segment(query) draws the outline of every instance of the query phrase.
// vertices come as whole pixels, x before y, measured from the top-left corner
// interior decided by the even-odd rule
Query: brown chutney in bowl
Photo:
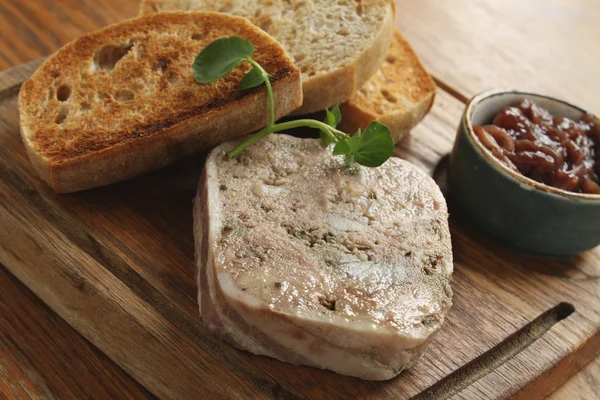
[[[448,167],[449,194],[454,212],[463,216],[465,221],[475,224],[511,248],[528,254],[564,258],[595,247],[600,243],[600,194],[583,192],[595,186],[584,180],[584,176],[593,183],[598,175],[596,156],[599,149],[592,128],[600,126],[584,109],[553,97],[515,90],[490,90],[479,94],[469,101],[461,119]],[[524,115],[532,110],[530,104],[516,113],[522,115],[512,119],[503,112],[522,105],[523,99],[547,109],[552,117],[537,109],[534,114]],[[549,125],[551,117],[553,126],[566,122],[563,131],[551,132],[555,139],[534,127],[536,123]],[[575,124],[591,122],[589,131],[585,126],[579,133],[569,132],[567,119]],[[488,128],[483,139],[474,131],[477,126]],[[496,121],[505,128],[490,132],[489,126]],[[551,186],[553,178],[559,187]]]
[[[497,160],[510,169],[538,182],[561,189],[579,193],[600,194],[599,176],[600,166],[600,126],[597,119],[589,114],[583,115],[579,121],[552,115],[549,111],[530,100],[524,98],[520,103],[503,108],[494,118],[491,125],[474,126],[473,130],[482,144],[492,153]]]

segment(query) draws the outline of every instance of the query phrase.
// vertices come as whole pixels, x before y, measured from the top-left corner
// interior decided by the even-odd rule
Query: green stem
[[[334,142],[338,141],[337,135],[347,139],[348,135],[320,121],[308,119],[298,119],[300,120],[295,120],[267,126],[255,133],[251,135],[230,152],[228,154],[228,158],[235,158],[246,149],[256,143],[269,134],[279,131],[287,130],[300,127],[308,127],[322,130],[331,137]]]
[[[348,169],[352,168],[353,164],[355,160],[354,154],[350,154],[346,155],[346,166]]]
[[[267,92],[269,109],[269,121],[268,125],[270,126],[275,123],[275,117],[274,102],[272,88],[269,77],[269,74],[263,69],[261,65],[249,57],[247,60],[251,65],[259,70],[263,76]]]

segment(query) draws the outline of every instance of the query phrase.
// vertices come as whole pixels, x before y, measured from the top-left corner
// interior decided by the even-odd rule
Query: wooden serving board
[[[0,74],[0,262],[66,321],[152,393],[164,399],[274,398],[293,399],[366,399],[443,398],[486,399],[516,397],[531,399],[546,396],[600,352],[600,248],[563,262],[528,258],[510,253],[455,216],[451,217],[455,270],[452,286],[455,292],[454,305],[441,332],[435,338],[426,354],[409,370],[388,382],[369,382],[307,367],[299,367],[239,351],[213,338],[202,327],[197,310],[192,229],[192,202],[204,156],[192,157],[166,169],[111,186],[69,195],[57,195],[38,178],[28,160],[19,135],[17,97],[19,86],[40,63],[34,61]],[[398,148],[396,153],[432,173],[442,157],[450,151],[463,106],[462,96],[444,85],[448,91],[440,89],[432,112]]]

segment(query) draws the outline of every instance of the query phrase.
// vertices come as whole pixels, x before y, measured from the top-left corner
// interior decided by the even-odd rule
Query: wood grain
[[[50,54],[63,45],[84,33],[137,15],[139,1],[135,0],[33,0],[26,1],[9,0],[0,0],[0,70],[42,57]]]
[[[388,383],[367,382],[305,367],[298,367],[240,352],[212,338],[202,328],[197,315],[191,227],[191,204],[202,162],[201,156],[188,159],[175,166],[126,182],[73,195],[57,195],[35,176],[20,142],[13,88],[12,94],[0,106],[0,157],[5,161],[0,168],[0,193],[12,207],[0,206],[0,225],[7,228],[0,232],[0,261],[70,324],[153,393],[163,398],[220,397],[266,398],[276,396],[287,398],[404,398],[420,394],[433,399],[426,389],[443,379],[448,384],[432,394],[471,398],[517,396],[535,398],[548,394],[577,370],[569,360],[588,360],[600,350],[597,338],[600,327],[599,305],[592,302],[598,290],[598,252],[590,252],[568,263],[546,262],[511,255],[456,218],[451,221],[456,268],[454,276],[455,303],[443,328],[424,357],[410,370]],[[432,112],[397,152],[431,172],[450,147],[463,104],[441,90]],[[0,87],[13,87],[36,66],[30,64],[0,76]],[[571,302],[577,311],[561,317],[552,309],[562,302]],[[566,278],[555,271],[571,271]]]
[[[600,80],[596,78],[600,67],[600,47],[597,43],[600,14],[600,3],[596,0],[504,0],[500,1],[480,0],[453,0],[451,5],[442,5],[436,0],[397,0],[397,23],[429,69],[440,80],[455,87],[469,97],[483,90],[495,88],[510,88],[528,90],[553,95],[581,106],[596,114],[600,114]]]
[[[576,375],[565,384],[555,391],[549,398],[549,400],[561,400],[565,399],[574,400],[583,400],[596,399],[600,396],[599,392],[600,384],[600,361],[597,359],[590,363]]]
[[[531,70],[511,62],[513,56],[519,56],[530,47],[541,57],[538,42],[513,41],[514,46],[499,48],[498,43],[506,31],[513,33],[520,30],[521,15],[508,13],[515,1],[493,2],[459,0],[450,12],[430,0],[415,2],[398,0],[398,21],[421,55],[438,76],[447,79],[448,85],[457,87],[468,96],[488,85],[517,85],[512,80],[518,77],[529,81]],[[127,0],[76,1],[72,0],[36,0],[25,2],[0,0],[0,70],[50,53],[61,45],[82,33],[137,14],[137,1]],[[438,135],[450,147],[453,137],[443,131],[456,124],[455,116],[445,110],[453,98],[438,97],[437,113],[431,116],[427,129],[419,127],[410,140],[403,143],[400,152],[430,170],[429,158],[441,155],[427,145],[429,135]],[[581,53],[589,54],[588,47],[594,45],[593,35],[576,36],[575,46],[572,35],[560,35],[572,26],[586,25],[582,29],[592,32],[596,29],[579,16],[567,15],[566,20],[558,21],[559,30],[552,31],[546,14],[542,13],[534,18],[529,18],[526,23],[543,26],[541,31],[557,45],[551,54],[561,50],[561,57],[576,57]],[[587,254],[574,262],[580,268],[568,268],[561,264],[533,262],[527,266],[537,273],[564,279],[584,280],[598,277],[598,257]],[[527,83],[537,87],[554,86],[546,83],[553,77],[563,86],[562,91],[578,94],[594,85],[582,85],[582,79],[575,80],[572,90],[563,82],[571,82],[571,76],[580,76],[590,64],[590,59],[572,67],[573,75],[553,65],[552,74],[542,72],[543,81]],[[565,9],[582,8],[597,16],[598,2],[586,1],[567,2],[554,0],[543,2],[537,0],[527,4],[518,3],[520,13],[527,15],[544,8]],[[576,378],[577,384],[572,384],[556,394],[565,398],[576,398],[578,392],[586,399],[596,398],[597,392],[592,380],[588,372],[587,378]],[[481,55],[500,51],[512,54],[496,58],[498,66],[493,68],[481,68]],[[464,35],[477,29],[486,29],[485,34],[469,38],[478,44],[477,51],[472,50],[473,46],[456,45]],[[506,17],[507,21],[493,31],[479,22],[495,22],[494,13]],[[508,263],[519,269],[524,261],[511,255],[506,255]],[[23,288],[13,292],[11,296],[26,299]],[[65,344],[77,339],[77,334],[65,335]],[[54,378],[70,384],[69,377],[58,374]],[[182,291],[193,294],[193,284]],[[596,70],[598,58],[593,55],[592,64]],[[481,13],[491,14],[480,18],[470,18]],[[169,221],[163,221],[161,227],[169,229]],[[112,367],[107,362],[105,368],[109,375]],[[49,323],[34,319],[43,327]],[[561,87],[553,89],[555,94],[560,93]],[[139,198],[135,206],[144,206]],[[6,285],[0,273],[0,285]],[[135,275],[130,284],[136,285]],[[64,398],[65,394],[58,393],[57,397]],[[394,394],[382,388],[383,393]],[[582,101],[571,100],[585,106]],[[280,393],[276,387],[272,393]],[[180,284],[180,280],[169,284]],[[128,390],[124,384],[124,393]]]
[[[87,342],[65,322],[50,310],[4,269],[0,269],[0,279],[2,286],[0,293],[0,379],[0,397],[15,399],[39,398],[50,399],[70,398],[77,399],[93,398],[98,399],[120,398],[125,399],[144,399],[153,397],[123,371]]]
[[[88,342],[57,315],[51,311],[20,283],[15,280],[0,266],[0,305],[3,317],[0,328],[0,398],[16,399],[33,398],[146,398],[152,396],[117,366]],[[0,70],[49,54],[67,42],[84,33],[137,14],[137,1],[121,1],[39,0],[25,1],[0,0]]]

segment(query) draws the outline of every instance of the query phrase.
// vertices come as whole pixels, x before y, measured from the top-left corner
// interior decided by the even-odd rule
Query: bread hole
[[[118,62],[130,52],[134,44],[122,44],[116,45],[106,46],[97,51],[94,57],[94,64],[97,69],[104,70],[109,72],[113,70]]]
[[[167,76],[167,80],[168,84],[174,87],[177,87],[179,83],[179,77],[176,75],[178,74],[171,74]]]
[[[56,71],[52,71],[54,72],[50,72],[52,73],[50,74],[52,79],[55,79],[59,77],[60,75],[60,73]]]
[[[163,73],[171,63],[172,60],[168,58],[162,56],[158,56],[152,67],[155,70],[159,72]]]
[[[108,100],[109,96],[107,94],[103,93],[96,93],[95,96],[96,101],[98,101],[102,102],[106,100]]]
[[[53,98],[54,94],[54,90],[52,86],[50,88],[49,86],[48,93],[48,100],[51,100]]]
[[[295,12],[299,10],[301,8],[305,6],[305,2],[303,1],[301,2],[299,2],[295,5],[294,10]]]
[[[128,88],[132,91],[139,91],[143,89],[144,89],[145,85],[141,83],[137,82],[139,83],[135,83],[133,84]]]
[[[115,99],[119,102],[124,102],[133,100],[135,96],[133,92],[129,90],[120,90],[115,94]]]
[[[203,39],[203,35],[199,33],[193,33],[191,37],[192,40],[201,40]]]
[[[56,115],[55,122],[57,124],[61,124],[64,122],[68,115],[69,111],[69,107],[65,104],[61,104],[58,110],[57,117]]]
[[[294,56],[296,62],[300,62],[306,58],[306,54],[305,53],[301,53]]]
[[[91,111],[91,107],[90,103],[86,102],[84,102],[81,104],[80,111],[83,112],[87,112]]]
[[[337,34],[343,36],[347,36],[349,33],[348,29],[345,27],[343,27],[337,31]]]
[[[397,97],[396,97],[387,90],[385,89],[384,88],[381,92],[381,93],[388,102],[395,103],[398,101]]]
[[[394,64],[395,63],[397,59],[396,57],[392,55],[388,55],[386,58],[386,61],[391,64]]]
[[[261,29],[266,32],[268,32],[270,27],[271,27],[272,23],[272,21],[269,21],[259,25],[260,29]]]
[[[363,7],[361,2],[358,2],[358,3],[355,10],[357,15],[360,17],[363,15]]]
[[[145,50],[145,48],[143,44],[137,44],[132,48],[132,52],[135,58],[138,59],[144,54]]]
[[[257,22],[257,24],[263,31],[268,32],[268,31],[271,26],[273,21],[272,20],[268,15],[263,15]]]
[[[71,88],[68,84],[63,84],[57,89],[56,96],[57,96],[57,100],[63,102],[68,100],[71,94]]]
[[[330,296],[326,296],[320,295],[318,299],[321,305],[326,308],[333,311],[335,310],[336,300]]]

